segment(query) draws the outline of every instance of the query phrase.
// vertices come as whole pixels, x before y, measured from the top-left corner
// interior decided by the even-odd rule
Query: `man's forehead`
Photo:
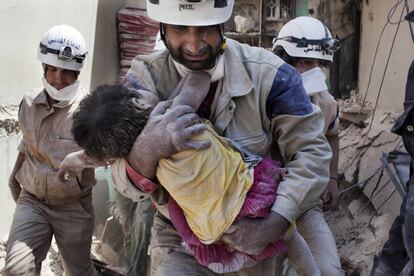
[[[47,64],[44,64],[45,67],[52,70],[57,70],[67,72],[75,72],[77,71],[70,70],[63,68]]]

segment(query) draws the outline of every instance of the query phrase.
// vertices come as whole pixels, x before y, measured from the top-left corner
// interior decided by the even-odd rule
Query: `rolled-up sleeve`
[[[331,150],[323,132],[324,128],[324,121],[320,109],[311,103],[303,87],[299,73],[291,66],[284,64],[280,68],[275,77],[272,88],[267,99],[267,113],[271,121],[271,130],[288,173],[278,187],[277,199],[271,209],[292,222],[302,213],[320,203],[320,197],[329,179],[329,166],[332,155]]]

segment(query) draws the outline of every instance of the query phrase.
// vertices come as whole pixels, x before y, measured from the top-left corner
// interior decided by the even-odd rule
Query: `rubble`
[[[353,91],[348,99],[339,101],[340,118],[341,124],[340,135],[339,169],[340,179],[339,188],[342,192],[339,202],[338,207],[326,215],[327,220],[335,237],[342,265],[347,275],[359,275],[364,276],[369,274],[374,256],[379,252],[388,236],[389,229],[394,218],[398,213],[401,200],[383,167],[380,156],[402,146],[401,139],[389,131],[398,115],[388,110],[374,110],[373,105],[367,102],[363,104],[363,98]]]
[[[254,23],[249,17],[245,17],[240,15],[236,15],[234,18],[234,20],[236,28],[236,32],[241,33],[247,33],[254,29]]]
[[[12,105],[8,106],[0,106],[0,136],[6,136],[19,133],[20,129],[17,118],[18,108],[18,106],[15,106]]]
[[[371,115],[372,109],[372,104],[368,102],[364,102],[360,95],[354,90],[350,92],[350,97],[347,99],[339,101],[339,116],[341,120],[349,122],[361,127],[365,127],[365,120]]]

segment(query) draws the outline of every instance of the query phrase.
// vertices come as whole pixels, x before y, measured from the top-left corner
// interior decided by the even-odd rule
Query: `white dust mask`
[[[305,72],[301,74],[303,85],[308,95],[311,95],[315,93],[328,90],[328,88],[326,84],[326,78],[325,74],[320,67],[316,67],[312,69]]]
[[[46,79],[42,76],[42,81],[45,89],[49,96],[53,99],[60,102],[72,102],[76,97],[78,93],[80,85],[80,81],[76,80],[74,83],[59,90],[54,87],[48,83]]]

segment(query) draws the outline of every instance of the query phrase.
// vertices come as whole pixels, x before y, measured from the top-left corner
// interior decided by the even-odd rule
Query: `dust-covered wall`
[[[41,66],[37,58],[37,50],[40,39],[45,32],[52,26],[60,24],[66,24],[71,25],[78,29],[84,36],[89,54],[88,59],[80,76],[81,83],[84,87],[89,88],[91,80],[91,61],[93,58],[93,52],[97,4],[98,0],[61,0],[57,1],[51,0],[38,0],[34,1],[20,0],[2,0],[0,3],[0,37],[2,37],[2,42],[0,45],[1,60],[0,75],[0,105],[18,104],[24,93],[31,89],[41,86],[41,79],[42,73]]]
[[[391,19],[392,24],[387,24],[380,42],[381,32],[388,19],[389,12],[397,1],[379,0],[364,0],[362,8],[361,33],[360,58],[359,69],[359,82],[358,86],[360,94],[365,95],[368,85],[371,67],[373,63],[376,49],[379,42],[379,46],[377,56],[374,67],[367,98],[370,102],[375,103],[377,97],[393,39],[398,27],[397,23],[399,19],[402,11],[404,16],[406,12],[403,8],[403,3],[399,5]],[[414,45],[410,35],[408,24],[406,20],[402,21],[397,34],[393,51],[387,69],[378,103],[378,109],[397,111],[402,111],[406,79],[409,66],[414,57]],[[414,0],[409,0],[408,2],[410,9],[414,9]]]
[[[18,105],[23,95],[33,88],[41,87],[42,68],[37,58],[37,51],[40,39],[45,32],[52,26],[60,24],[72,25],[82,33],[86,41],[88,56],[84,67],[80,75],[81,84],[85,89],[90,89],[104,83],[115,83],[118,77],[119,69],[119,64],[116,22],[116,12],[125,6],[125,0],[114,1],[110,0],[38,0],[34,1],[22,0],[0,0],[0,35],[1,39],[0,50],[0,156],[2,156],[0,166],[0,240],[8,233],[14,206],[8,187],[8,179],[17,155],[16,149],[20,139],[18,132],[17,117]]]

